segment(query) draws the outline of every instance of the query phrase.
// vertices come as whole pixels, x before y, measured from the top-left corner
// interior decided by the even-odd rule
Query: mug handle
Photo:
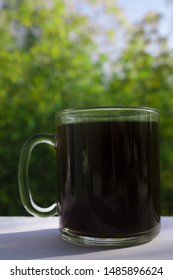
[[[29,165],[31,153],[34,147],[38,145],[38,144],[45,143],[51,145],[55,147],[55,136],[52,134],[45,133],[42,133],[34,135],[33,136],[29,138],[27,142],[23,145],[20,156],[18,170],[18,178],[19,190],[22,203],[25,208],[28,212],[34,216],[45,217],[50,217],[55,215],[59,215],[60,211],[60,208],[59,203],[53,203],[50,207],[44,208],[40,207],[36,205],[32,198],[29,185],[28,174]]]

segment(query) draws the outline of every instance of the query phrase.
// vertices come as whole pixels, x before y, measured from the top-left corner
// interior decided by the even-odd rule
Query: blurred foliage
[[[39,0],[32,1],[28,0],[7,0],[1,5],[0,16],[0,147],[0,215],[27,215],[20,201],[17,182],[17,173],[18,161],[22,145],[30,135],[41,132],[54,132],[54,116],[57,111],[65,108],[108,105],[137,105],[155,107],[161,111],[161,201],[162,215],[173,215],[173,131],[172,127],[173,105],[173,54],[168,44],[168,38],[163,37],[158,30],[161,16],[155,13],[149,13],[138,24],[130,25],[125,19],[120,8],[112,1],[104,5],[103,12],[111,19],[112,25],[104,29],[98,25],[94,13],[101,4],[97,1],[88,1],[88,5],[92,10],[92,18],[75,10],[60,0],[51,0],[47,1]],[[30,185],[36,202],[43,206],[48,206],[56,198],[56,177],[54,173],[56,162],[54,151],[45,145],[37,147],[32,156],[30,167]],[[121,51],[115,55],[116,47],[112,54],[106,52],[106,45],[119,38],[120,29],[123,34],[124,45]],[[101,32],[104,39],[105,47],[100,50],[99,43]]]

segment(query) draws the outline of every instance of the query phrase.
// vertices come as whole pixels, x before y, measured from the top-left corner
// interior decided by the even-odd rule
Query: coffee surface
[[[60,227],[68,229],[78,234],[82,235],[102,237],[118,237],[129,236],[147,231],[155,227],[159,224],[160,207],[159,201],[159,125],[157,122],[137,121],[117,121],[103,122],[89,122],[61,125],[57,127],[57,163],[59,198],[61,205]]]

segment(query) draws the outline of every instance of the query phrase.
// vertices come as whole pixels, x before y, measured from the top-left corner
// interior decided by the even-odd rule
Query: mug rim
[[[155,113],[159,115],[160,115],[160,110],[157,109],[152,107],[140,106],[93,106],[89,107],[77,107],[64,109],[57,112],[56,112],[55,116],[58,117],[65,115],[77,113],[77,114],[82,113],[89,112],[89,111],[93,112],[104,111],[122,111],[120,110],[129,111],[141,111]]]

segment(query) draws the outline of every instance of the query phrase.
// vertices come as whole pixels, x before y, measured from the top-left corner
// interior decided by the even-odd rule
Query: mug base
[[[97,237],[93,237],[82,235],[77,234],[70,230],[66,228],[60,229],[60,232],[61,236],[64,240],[74,244],[86,246],[97,247],[112,247],[117,248],[130,247],[140,245],[148,242],[155,238],[159,233],[160,231],[160,225],[158,225],[158,226],[148,231],[142,232],[138,234],[131,236],[123,237],[103,238]]]

